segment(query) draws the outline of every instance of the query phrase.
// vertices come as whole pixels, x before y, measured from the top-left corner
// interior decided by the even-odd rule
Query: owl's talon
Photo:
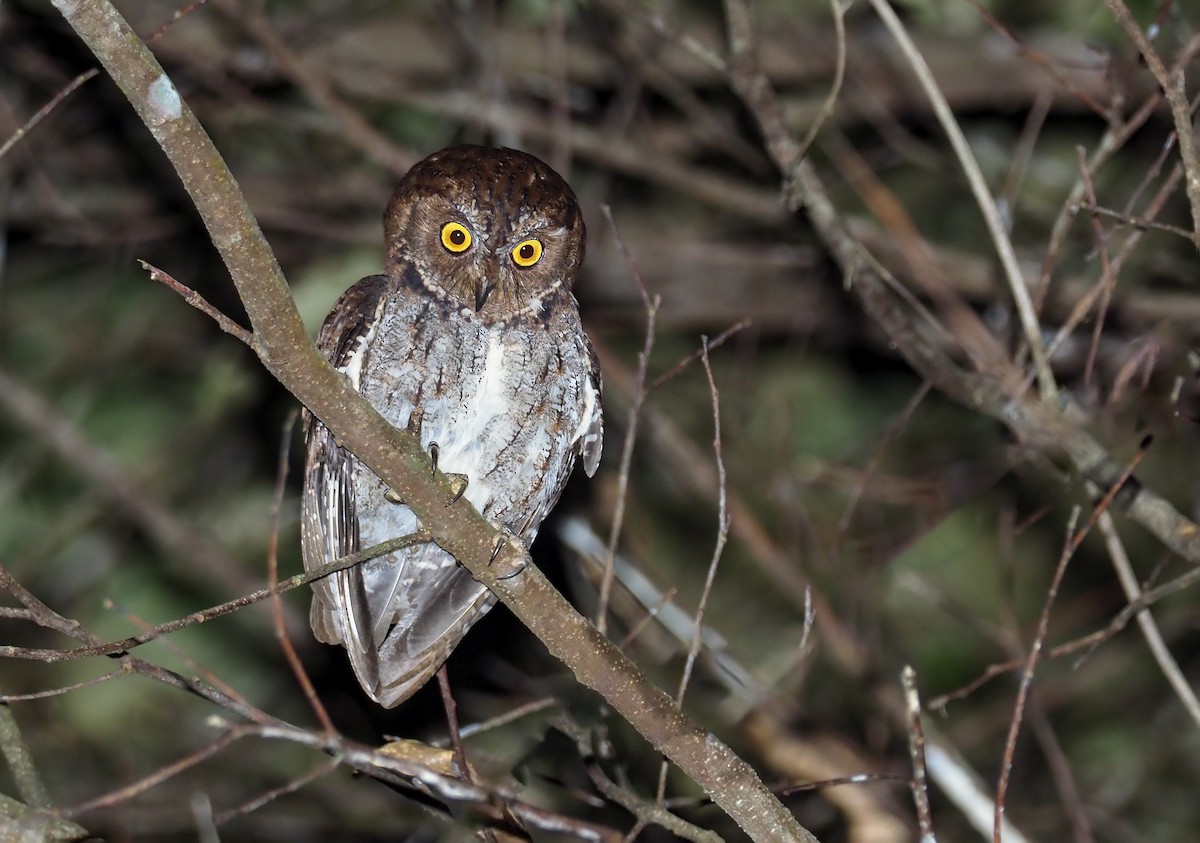
[[[530,562],[528,551],[523,541],[516,535],[506,528],[501,528],[501,532],[496,540],[488,566],[493,569],[498,579],[505,580],[512,578],[520,574]]]
[[[398,492],[392,489],[387,489],[384,494],[385,499],[390,503],[397,504],[402,504],[403,500]]]
[[[410,414],[406,427],[407,431],[419,439],[421,434],[424,409],[418,406]]]
[[[430,442],[428,448],[432,464],[432,469],[431,476],[436,476],[438,466],[438,462],[440,450],[438,443],[434,442]]]
[[[448,478],[451,484],[453,491],[452,495],[446,505],[448,507],[453,505],[459,501],[463,496],[469,485],[469,477],[465,474],[447,474]]]

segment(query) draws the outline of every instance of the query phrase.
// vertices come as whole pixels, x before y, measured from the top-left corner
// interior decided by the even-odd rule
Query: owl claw
[[[519,575],[530,561],[528,551],[523,542],[518,536],[508,529],[502,527],[499,535],[496,540],[488,566],[494,570],[499,580],[506,580]]]
[[[456,503],[465,493],[469,485],[469,477],[465,474],[447,474],[454,492],[446,505],[448,507]]]
[[[406,427],[408,432],[419,439],[421,434],[424,409],[418,406],[410,414]]]

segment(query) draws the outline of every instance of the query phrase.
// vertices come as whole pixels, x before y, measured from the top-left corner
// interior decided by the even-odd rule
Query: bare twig
[[[1152,655],[1165,677],[1196,726],[1200,728],[1200,701],[1185,675],[1171,654],[1148,608],[1142,608],[1136,612],[1136,619]],[[1121,586],[1131,606],[1144,596],[1111,515],[1105,511],[1100,517],[1098,525]]]
[[[626,247],[609,209],[606,204],[603,209],[613,231],[616,242],[625,259],[643,302],[647,320],[643,348],[639,354],[635,388],[630,402],[618,476],[617,490],[604,573],[601,584],[595,622],[600,633],[606,633],[608,608],[613,584],[615,556],[623,525],[633,453],[635,447],[641,409],[647,393],[646,384],[647,372],[655,338],[655,322],[661,300],[659,296],[650,297],[635,260]]]
[[[170,764],[164,765],[153,773],[129,784],[92,799],[62,808],[60,812],[63,817],[75,817],[95,810],[112,807],[128,801],[152,789],[162,783],[194,767],[224,750],[247,734],[243,729],[228,728],[212,741],[194,752]]]
[[[961,811],[971,825],[986,838],[990,838],[995,808],[994,800],[989,797],[984,783],[977,774],[948,743],[931,733],[927,726],[926,761],[930,778],[953,804]],[[1028,839],[1007,818],[1003,817],[1003,843],[1029,843]]]
[[[657,377],[644,391],[649,394],[678,376],[692,364],[700,359],[704,352],[702,347],[690,353]],[[707,346],[710,352],[725,344],[733,336],[750,326],[751,319],[744,319],[735,323],[710,340]]]
[[[911,786],[919,829],[921,836],[921,843],[936,843],[929,802],[926,779],[925,739],[921,721],[921,707],[915,669],[907,665],[903,668],[901,676],[909,725],[909,751],[913,772]]]
[[[702,640],[703,619],[721,557],[729,537],[730,519],[728,506],[727,483],[721,435],[719,392],[715,383],[708,355],[708,337],[701,337],[702,354],[701,359],[710,392],[714,429],[712,445],[716,463],[718,506],[718,530],[714,548],[697,608],[693,633],[685,666],[676,697],[677,704],[682,705]]]
[[[1049,622],[1050,611],[1057,594],[1068,563],[1091,527],[1108,513],[1109,508],[1147,451],[1150,443],[1148,437],[1133,458],[1126,466],[1117,481],[1109,488],[1098,502],[1083,527],[1076,531],[1074,526],[1079,512],[1073,512],[1068,528],[1068,536],[1046,596],[1036,632],[1023,672],[1006,743],[1003,762],[997,787],[993,831],[994,843],[1001,843],[1003,829],[1002,824],[1007,788],[1024,708],[1032,686],[1033,676],[1041,654]]]
[[[1192,232],[1178,226],[1139,216],[1135,216],[1109,208],[1100,206],[1089,200],[1077,204],[1074,208],[1098,216],[1107,217],[1125,225],[1140,230],[1153,230],[1160,231],[1190,240],[1194,237]]]
[[[1084,369],[1083,382],[1086,386],[1091,384],[1092,373],[1112,294],[1117,282],[1117,277],[1111,262],[1106,234],[1097,216],[1092,215],[1091,219],[1094,238],[1101,259],[1101,274],[1097,284],[1101,289],[1099,306],[1093,322],[1093,335]],[[1086,153],[1080,145],[1077,149],[1081,172],[1081,177],[1088,200],[1093,205],[1098,203],[1091,174],[1087,169]]]
[[[716,386],[708,354],[708,339],[705,335],[701,340],[701,359],[710,393],[714,430],[712,444],[717,469],[718,521],[717,537],[696,612],[691,640],[684,668],[676,695],[676,703],[682,706],[702,641],[703,619],[716,574],[729,534],[729,517],[726,476],[721,435],[719,391]],[[656,799],[661,802],[665,794],[667,767],[665,761],[660,770]]]
[[[127,652],[139,646],[190,625],[199,624],[269,598],[274,594],[281,594],[361,563],[405,547],[430,541],[430,535],[424,530],[411,535],[379,543],[349,556],[339,558],[317,568],[284,580],[275,588],[259,589],[247,595],[154,627],[143,633],[116,641],[66,649],[48,649],[26,648],[7,645],[0,646],[0,657],[56,662],[96,656],[109,656]]]
[[[121,668],[93,678],[69,685],[44,691],[21,694],[0,694],[0,703],[7,704],[14,702],[38,700],[64,695],[72,692],[104,683],[113,679],[128,675],[134,671],[126,662],[122,662]]]
[[[835,40],[837,51],[834,73],[830,89],[808,131],[800,143],[798,154],[801,158],[806,154],[826,121],[834,112],[844,81],[847,49],[845,23],[845,13],[852,0],[843,7],[842,0],[830,0],[830,7],[835,29]]]
[[[446,717],[449,736],[459,774],[465,781],[472,781],[471,775],[459,727],[457,712],[457,705],[451,690],[446,666],[443,664],[437,672],[437,681]]]
[[[190,305],[213,319],[224,332],[228,333],[253,349],[254,345],[252,333],[241,326],[214,307],[197,292],[178,281],[168,273],[143,260],[137,261],[149,274],[151,279],[160,282],[177,293]]]
[[[559,704],[559,700],[554,697],[544,697],[515,707],[501,714],[482,722],[467,725],[460,728],[460,735],[465,738],[480,733],[495,729],[530,715],[553,707]]]
[[[335,770],[340,764],[340,760],[336,758],[326,760],[316,765],[308,772],[278,787],[273,788],[238,806],[216,814],[212,821],[219,826],[239,817],[252,813],[279,797],[296,792],[311,783]]]
[[[929,394],[932,386],[928,381],[924,381],[890,425],[881,438],[870,460],[860,473],[860,478],[848,500],[838,523],[836,544],[840,545],[847,534],[859,502],[884,455],[895,439],[908,425],[919,406]]]
[[[1185,187],[1192,216],[1194,229],[1193,240],[1200,249],[1200,156],[1197,151],[1191,107],[1186,94],[1183,68],[1168,70],[1161,58],[1123,0],[1105,0],[1105,4],[1131,41],[1135,44],[1165,95],[1174,123],[1181,161],[1186,172]]]
[[[993,824],[993,843],[1001,843],[1003,831],[1002,821],[1005,811],[1005,801],[1012,768],[1016,745],[1025,706],[1042,649],[1049,622],[1050,610],[1056,597],[1068,563],[1088,529],[1088,524],[1076,532],[1075,527],[1079,514],[1077,508],[1068,523],[1068,534],[1046,597],[1037,628],[1022,675],[1006,741],[1000,775],[996,790]]]
[[[100,72],[97,68],[92,68],[78,75],[13,133],[0,147],[0,161],[18,143],[53,111],[57,106],[82,85]]]
[[[324,730],[333,734],[336,730],[324,705],[320,700],[310,678],[293,646],[287,631],[282,598],[278,589],[278,539],[279,517],[286,488],[290,450],[294,429],[299,413],[293,410],[289,413],[282,430],[270,519],[270,530],[267,556],[268,580],[268,590],[271,594],[270,602],[274,635],[310,707]]]
[[[1026,281],[1021,271],[1003,220],[971,150],[952,112],[925,61],[912,42],[903,25],[887,0],[870,0],[871,4],[897,42],[927,95],[956,155],[975,197],[995,246],[1017,309],[1033,360],[1042,396],[1046,399],[1053,398],[1057,390],[1044,349],[1040,327]]]
[[[147,45],[153,43],[159,39],[173,26],[179,21],[188,15],[207,4],[211,0],[195,0],[175,10],[170,18],[156,29],[146,40]]]

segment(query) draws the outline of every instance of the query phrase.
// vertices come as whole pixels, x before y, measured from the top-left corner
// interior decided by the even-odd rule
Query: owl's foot
[[[455,473],[446,473],[450,482],[452,493],[446,504],[447,507],[451,506],[463,496],[469,484],[469,479],[467,475]],[[432,472],[431,476],[436,477],[440,451],[438,443],[430,442],[428,448],[432,466]]]
[[[505,580],[519,575],[530,561],[529,552],[523,540],[507,528],[501,526],[499,536],[497,537],[489,563],[489,567],[495,572],[498,579]]]
[[[469,484],[469,477],[465,474],[451,473],[446,475],[450,482],[452,490],[452,495],[445,506],[449,507],[456,503],[465,493]]]
[[[424,411],[420,406],[414,408],[409,417],[406,428],[409,433],[420,439],[422,428],[423,415]]]

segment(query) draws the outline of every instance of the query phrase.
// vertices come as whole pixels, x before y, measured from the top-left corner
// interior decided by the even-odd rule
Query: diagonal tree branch
[[[572,607],[533,565],[521,567],[528,554],[508,543],[493,565],[499,534],[464,498],[447,505],[455,497],[449,479],[439,471],[431,480],[429,460],[413,436],[390,425],[332,368],[309,339],[278,264],[224,161],[155,58],[107,0],[55,0],[55,5],[123,91],[180,176],[233,279],[253,327],[253,348],[269,371],[390,487],[403,490],[404,498],[436,540],[500,598],[534,634],[588,686],[596,690],[649,741],[688,774],[756,841],[815,840],[765,787],[754,770],[708,732],[691,722],[668,696],[648,682],[639,669]]]

